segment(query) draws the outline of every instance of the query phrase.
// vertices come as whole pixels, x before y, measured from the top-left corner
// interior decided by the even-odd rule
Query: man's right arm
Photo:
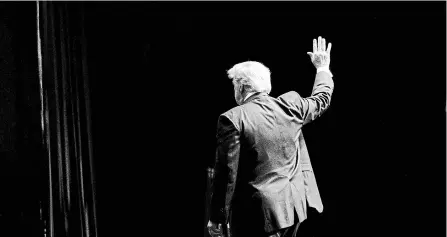
[[[311,96],[302,99],[299,95],[295,103],[302,117],[303,123],[306,124],[314,120],[323,114],[328,108],[330,104],[334,86],[334,83],[331,76],[328,72],[322,71],[317,73],[314,84]]]
[[[328,108],[330,104],[333,90],[334,86],[334,83],[329,73],[325,72],[318,72],[316,76],[313,88],[312,95],[306,98],[302,98],[297,92],[292,91],[285,94],[278,98],[287,104],[295,111],[298,118],[305,124],[309,123],[322,115]]]
[[[308,52],[308,54],[311,58],[311,60],[317,70],[317,74],[315,80],[313,88],[312,94],[309,98],[302,99],[298,102],[301,110],[301,114],[303,118],[305,124],[316,119],[317,117],[321,116],[324,111],[326,111],[330,104],[332,94],[334,86],[334,83],[332,79],[332,74],[329,69],[330,61],[330,53],[332,46],[330,42],[326,50],[326,40],[320,36],[317,41],[315,38],[313,41],[313,52]]]
[[[314,120],[318,117],[322,115],[325,110],[329,107],[333,91],[334,85],[332,78],[332,74],[329,69],[330,59],[330,53],[332,45],[331,43],[328,44],[328,48],[326,50],[326,43],[324,38],[320,37],[319,36],[318,41],[314,38],[313,43],[313,52],[308,52],[309,56],[317,71],[311,96],[306,98],[301,98],[299,94],[295,92],[288,93],[283,96],[281,96],[283,100],[291,104],[291,105],[297,112],[301,120],[306,124]]]

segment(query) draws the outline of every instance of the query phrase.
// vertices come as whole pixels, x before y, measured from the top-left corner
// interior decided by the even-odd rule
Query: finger
[[[316,53],[317,51],[317,41],[315,38],[313,41],[313,53]]]
[[[317,48],[318,46],[318,51],[321,51],[321,36],[319,36],[318,39],[318,45]]]
[[[322,38],[322,51],[325,51],[326,49],[326,42],[324,38]]]
[[[330,42],[328,45],[327,52],[329,55],[332,47],[332,44]]]

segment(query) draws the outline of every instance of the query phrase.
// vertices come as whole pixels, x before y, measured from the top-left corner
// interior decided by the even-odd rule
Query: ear
[[[240,93],[243,97],[244,95],[244,94],[246,91],[246,85],[242,84],[241,86],[240,84]]]

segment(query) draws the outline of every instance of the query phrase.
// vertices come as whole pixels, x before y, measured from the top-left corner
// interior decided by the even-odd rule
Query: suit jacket
[[[302,131],[302,126],[314,120],[321,115],[329,106],[334,85],[332,78],[327,72],[319,72],[316,76],[311,97],[303,98],[293,90],[276,98],[271,97],[265,93],[257,93],[248,98],[244,103],[220,115],[218,119],[217,130],[217,145],[214,168],[214,178],[212,184],[212,194],[210,203],[210,220],[216,223],[230,223],[231,228],[239,229],[250,226],[249,233],[253,234],[256,228],[263,233],[269,233],[293,225],[297,215],[299,223],[306,219],[306,202],[321,213],[324,209],[320,196]]]

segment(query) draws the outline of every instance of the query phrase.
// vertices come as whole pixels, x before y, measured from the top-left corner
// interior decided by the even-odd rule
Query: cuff
[[[326,67],[321,67],[317,68],[317,73],[322,72],[322,71],[327,72],[332,78],[333,76],[333,75],[330,71],[329,67],[328,66]]]

